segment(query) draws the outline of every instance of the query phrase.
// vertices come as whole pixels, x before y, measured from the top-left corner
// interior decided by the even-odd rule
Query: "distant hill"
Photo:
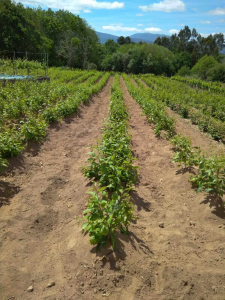
[[[99,32],[96,31],[96,33],[99,37],[101,44],[103,44],[109,39],[111,39],[115,41],[116,42],[117,42],[118,36],[113,35]]]
[[[130,36],[132,42],[133,42],[137,43],[141,41],[143,42],[150,43],[154,43],[155,39],[160,36],[161,37],[165,35],[160,34],[142,33],[137,33]],[[96,32],[99,37],[101,43],[103,44],[109,39],[113,39],[116,43],[119,36],[108,34],[106,33]]]
[[[159,37],[161,37],[165,36],[169,37],[168,35],[160,34],[144,33],[137,33],[132,35],[129,37],[133,40],[146,41],[150,43],[154,43],[155,40]]]

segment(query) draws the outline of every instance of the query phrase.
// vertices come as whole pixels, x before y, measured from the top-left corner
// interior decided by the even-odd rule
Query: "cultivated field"
[[[80,299],[147,299],[160,300],[225,299],[225,209],[224,204],[225,182],[225,98],[224,87],[178,78],[157,77],[152,75],[130,76],[123,74],[113,74],[94,71],[66,70],[53,68],[48,71],[52,82],[17,82],[13,84],[0,85],[0,165],[2,169],[0,180],[1,245],[0,259],[1,299],[53,299],[75,300]]]

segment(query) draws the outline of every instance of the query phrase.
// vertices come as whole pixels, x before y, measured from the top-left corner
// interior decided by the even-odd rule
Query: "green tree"
[[[113,54],[118,48],[118,44],[111,39],[110,39],[108,40],[107,40],[105,44],[106,52],[108,54]]]
[[[192,75],[196,75],[200,77],[200,78],[204,80],[207,79],[207,73],[209,70],[210,69],[218,65],[218,63],[213,56],[204,55],[201,59],[200,58],[197,64],[192,68],[191,73]]]
[[[131,42],[131,39],[128,35],[125,39],[125,43],[128,44],[132,43]]]
[[[118,44],[121,45],[125,44],[126,42],[125,43],[125,38],[122,36],[120,36],[117,40]]]

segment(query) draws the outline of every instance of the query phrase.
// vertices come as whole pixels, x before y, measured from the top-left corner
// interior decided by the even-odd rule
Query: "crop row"
[[[171,136],[174,134],[175,130],[174,123],[174,119],[171,117],[167,116],[166,111],[165,104],[161,101],[155,101],[154,97],[148,91],[140,81],[137,81],[138,87],[135,87],[130,80],[129,76],[125,74],[123,74],[123,78],[126,84],[128,90],[130,94],[137,102],[142,108],[145,115],[148,117],[149,121],[155,125],[154,131],[157,136],[160,136],[162,130],[165,131]]]
[[[89,73],[89,76],[95,75],[97,72],[84,70],[78,70],[80,69],[72,70],[62,70],[59,68],[50,68],[48,73],[51,79],[56,80],[57,80],[58,83],[68,83],[68,82],[76,80],[81,77],[86,76],[87,76],[84,80],[88,78],[87,74],[88,75]]]
[[[70,84],[60,83],[58,81],[54,81],[50,83],[46,82],[40,84],[36,82],[16,82],[13,86],[12,84],[8,84],[0,89],[0,115],[1,117],[0,124],[17,122],[22,120],[31,113],[39,114],[47,109],[52,108],[56,105],[59,105],[60,101],[63,102],[69,95],[73,94],[77,91],[79,91],[83,86],[86,87],[88,83],[90,85],[96,82],[96,81],[102,74],[97,72],[93,77],[89,78],[85,84],[75,85],[74,82],[70,82]]]
[[[174,128],[174,120],[167,116],[165,107],[158,99],[154,100],[151,97],[149,93],[149,89],[144,88],[142,84],[137,80],[139,86],[135,87],[131,82],[128,76],[124,74],[123,77],[129,92],[134,99],[139,103],[142,108],[144,113],[148,117],[148,121],[155,124],[155,134],[158,135],[157,128],[160,124],[166,124],[161,128],[166,131],[167,131],[170,137],[170,141],[174,147],[175,154],[174,159],[175,162],[179,163],[179,166],[183,166],[186,168],[195,168],[197,175],[191,175],[190,181],[196,186],[197,192],[204,191],[209,193],[218,195],[222,197],[225,192],[225,155],[217,156],[209,156],[203,153],[200,148],[196,149],[191,146],[191,140],[181,135],[176,135]],[[157,111],[161,109],[161,115]],[[154,108],[158,106],[158,109]],[[170,120],[165,122],[164,120]],[[170,126],[166,125],[170,123]]]
[[[77,86],[72,84],[62,84],[57,87],[57,82],[52,84],[46,83],[25,83],[19,82],[14,85],[7,85],[6,88],[1,90],[1,96],[4,100],[4,94],[8,101],[4,101],[4,106],[0,111],[0,113],[2,124],[0,131],[0,163],[2,167],[5,163],[4,159],[18,155],[25,147],[27,141],[32,140],[37,141],[45,138],[48,124],[68,116],[77,111],[80,103],[88,100],[90,96],[98,92],[106,83],[110,75],[108,72],[101,78],[99,82],[95,84],[96,80],[103,74],[97,72],[95,76],[93,76],[84,83]],[[14,95],[13,99],[7,94]],[[29,96],[26,99],[26,90]],[[12,93],[11,89],[13,89],[15,93]]]
[[[173,80],[174,80],[188,84],[189,86],[202,89],[217,93],[225,93],[225,85],[220,82],[211,82],[203,81],[198,79],[181,77],[177,76],[173,76],[172,79]]]
[[[163,92],[179,104],[181,102],[200,110],[202,110],[203,113],[215,118],[216,119],[221,121],[225,121],[225,95],[220,95],[207,91],[198,89],[194,89],[190,87],[184,83],[172,80],[168,78],[160,76],[154,76],[142,75],[142,77],[151,81],[158,87],[157,92]]]
[[[225,100],[219,96],[212,93],[199,91],[194,90],[182,83],[177,82],[166,79],[161,77],[147,76],[141,76],[142,80],[149,86],[148,92],[151,97],[158,101],[162,101],[163,102],[174,111],[181,115],[182,117],[191,119],[192,123],[199,126],[200,130],[210,133],[212,137],[216,140],[220,140],[225,142]],[[211,94],[212,98],[209,98]]]
[[[106,245],[108,239],[115,250],[116,244],[116,238],[115,234],[117,230],[125,234],[128,232],[128,227],[131,221],[135,219],[133,212],[133,205],[130,199],[129,193],[132,189],[133,184],[137,182],[137,167],[133,166],[134,159],[130,146],[131,136],[128,130],[128,123],[129,117],[127,109],[123,102],[123,96],[119,82],[119,76],[117,73],[114,83],[111,88],[111,94],[110,109],[108,119],[104,126],[101,142],[94,146],[89,154],[90,156],[87,161],[87,165],[83,168],[83,172],[88,179],[93,180],[99,183],[89,193],[90,195],[87,208],[84,212],[84,222],[81,228],[90,235],[90,241],[93,245],[97,244],[97,250],[102,246]]]

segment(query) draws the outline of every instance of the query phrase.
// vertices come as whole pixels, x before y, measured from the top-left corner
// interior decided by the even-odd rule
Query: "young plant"
[[[197,176],[192,175],[190,181],[194,183],[197,187],[197,192],[205,191],[206,192],[220,195],[221,197],[224,195],[225,191],[225,156],[221,157],[219,157],[213,156],[208,158],[204,155],[200,155],[198,162],[198,165],[199,171]]]
[[[175,155],[173,159],[173,160],[179,164],[178,167],[182,166],[183,163],[184,165],[184,167],[191,167],[195,165],[197,165],[198,159],[200,153],[200,149],[199,148],[196,152],[191,146],[191,140],[181,135],[176,135],[170,140],[172,144],[174,147]]]
[[[90,197],[89,197],[87,209],[84,212],[84,218],[85,222],[83,223],[82,228],[84,232],[89,233],[90,237],[90,242],[93,246],[97,244],[97,252],[101,246],[106,246],[107,240],[110,241],[114,250],[116,249],[116,238],[115,233],[118,229],[122,234],[128,234],[128,227],[135,218],[133,214],[133,204],[130,202],[129,189],[122,191],[122,193],[109,193],[104,186],[98,190],[89,191]]]

